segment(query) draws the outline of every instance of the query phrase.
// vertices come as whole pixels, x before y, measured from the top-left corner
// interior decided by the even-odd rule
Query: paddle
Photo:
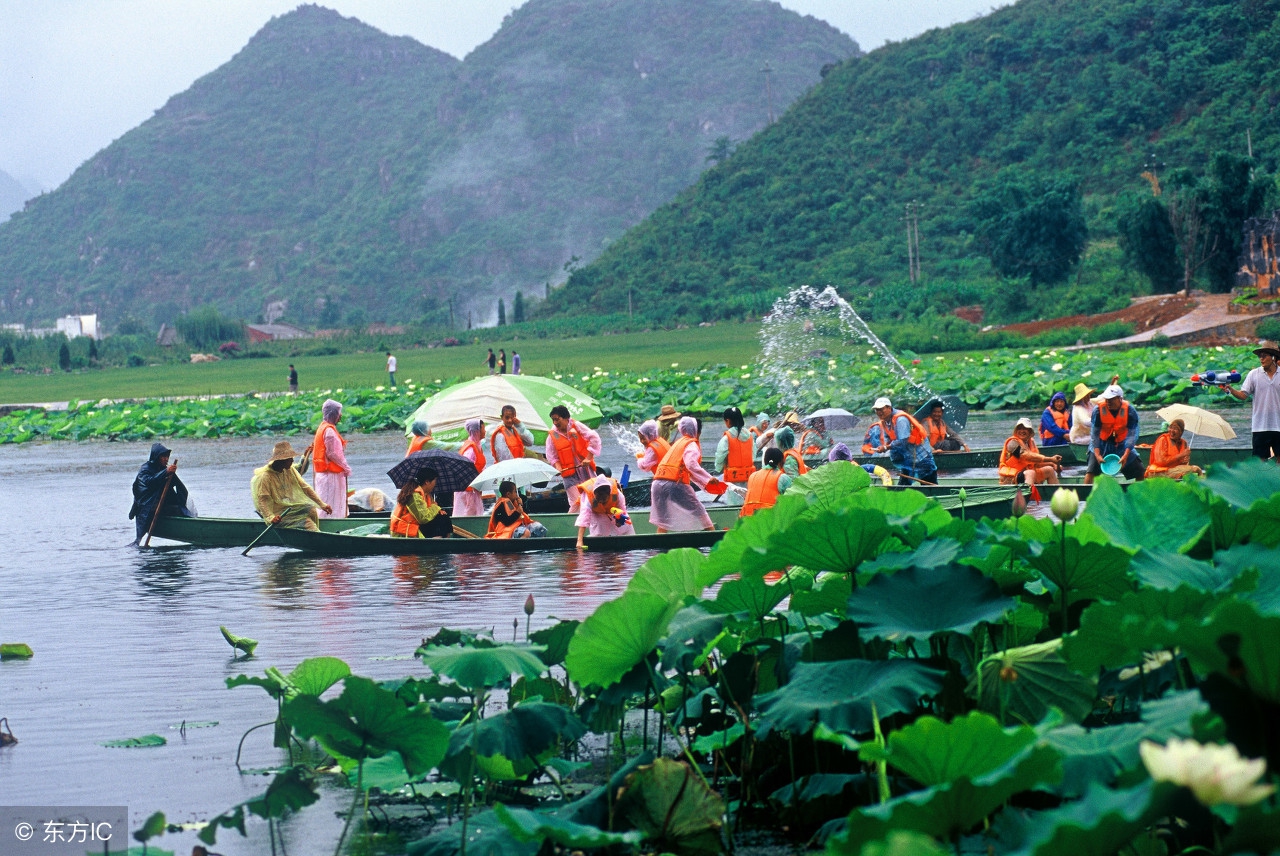
[[[242,556],[247,556],[252,548],[257,545],[260,540],[274,527],[275,523],[274,521],[268,523],[264,529],[245,549],[242,553]]]
[[[456,536],[470,539],[479,539],[481,536],[471,532],[455,524],[452,527],[454,533]]]
[[[150,524],[147,531],[145,541],[142,545],[145,548],[149,548],[152,532],[159,517],[170,486],[176,471],[177,460],[175,458],[171,464],[172,468],[169,472],[165,482]]]

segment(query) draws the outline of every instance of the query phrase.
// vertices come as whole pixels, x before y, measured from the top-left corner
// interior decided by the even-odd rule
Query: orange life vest
[[[430,434],[423,436],[419,436],[415,435],[412,439],[406,453],[406,457],[417,452],[422,450],[426,443],[430,442],[432,438]]]
[[[419,535],[420,524],[416,518],[411,514],[406,506],[396,503],[390,519],[389,529],[392,535],[415,538]],[[430,502],[420,486],[416,491],[425,501]]]
[[[316,432],[313,446],[312,465],[315,472],[344,473],[342,467],[329,461],[326,449],[324,434],[331,430],[345,449],[346,442],[333,424],[325,421],[320,426]]]
[[[752,436],[754,438],[758,439],[763,432],[760,428],[755,426],[752,426],[747,429]]]
[[[620,491],[617,481],[610,477],[604,477],[604,482],[598,477],[591,487],[589,494],[591,498],[590,504],[592,512],[609,515],[612,508],[621,508]],[[595,488],[607,483],[611,489],[609,495],[602,503],[597,501],[594,493]]]
[[[822,451],[821,447],[813,443],[808,442],[810,436],[820,436],[816,430],[810,429],[806,429],[801,435],[797,447],[803,451],[803,454],[817,454]]]
[[[882,431],[886,439],[886,446],[897,439],[895,426],[897,417],[905,417],[909,422],[911,430],[907,441],[909,445],[919,445],[925,442],[928,435],[924,428],[914,416],[901,410],[894,410],[888,422],[882,422]]]
[[[927,426],[927,438],[931,447],[935,448],[947,438],[948,434],[946,422],[936,423],[931,419],[927,419],[924,424]]]
[[[496,441],[501,434],[513,458],[519,459],[524,457],[525,446],[516,428],[508,429],[504,425],[499,425],[490,438],[490,447],[495,461],[500,460],[496,446]]]
[[[806,464],[801,454],[795,448],[784,450],[783,455],[785,465],[785,459],[789,457],[794,459],[797,463],[797,471],[799,475],[803,475],[807,473],[809,469]]]
[[[1009,445],[1016,441],[1020,443],[1015,436],[1005,441],[1000,454],[998,469],[998,475],[1005,477],[1015,477],[1024,470],[1033,468],[1037,465],[1023,459],[1022,455],[1014,456],[1009,453]],[[1028,440],[1027,445],[1031,448],[1023,450],[1036,453],[1037,449],[1033,440]]]
[[[747,481],[756,470],[753,459],[754,444],[751,439],[738,439],[727,431],[724,435],[728,443],[728,455],[723,476],[725,481],[738,483]]]
[[[653,450],[656,461],[660,464],[663,459],[671,447],[670,443],[660,437],[658,437],[648,443],[647,448]]]
[[[690,484],[691,480],[690,474],[683,461],[683,456],[686,449],[690,444],[697,446],[696,440],[691,437],[681,436],[666,453],[654,471],[654,480],[663,480],[678,481],[684,484]]]
[[[515,531],[521,526],[532,522],[528,515],[522,513],[518,519],[508,524],[499,523],[496,518],[499,510],[505,510],[509,513],[514,509],[510,500],[504,497],[499,499],[492,510],[485,538],[496,539],[511,539]]]
[[[1173,459],[1175,455],[1183,451],[1187,445],[1185,440],[1181,441],[1176,448],[1167,432],[1158,436],[1150,453],[1150,463],[1146,470],[1146,474],[1165,472],[1172,468],[1168,462]]]
[[[1061,431],[1069,431],[1069,413],[1066,411],[1057,411],[1051,407],[1047,410]],[[1047,442],[1054,439],[1056,435],[1042,426],[1041,431],[1042,440]]]
[[[577,423],[570,419],[568,433],[563,433],[553,428],[551,434],[557,458],[559,472],[562,477],[572,476],[579,465],[586,464],[594,468],[594,460],[588,447],[588,440],[576,429]]]
[[[474,449],[475,455],[475,460],[474,464],[478,473],[483,471],[487,464],[482,445],[476,440],[469,438],[462,446],[459,451],[459,455],[463,453],[469,448]]]
[[[1100,432],[1099,436],[1101,441],[1109,441],[1119,444],[1123,443],[1127,437],[1128,427],[1129,407],[1128,403],[1123,401],[1119,413],[1113,414],[1105,404],[1098,408]]]
[[[747,485],[747,492],[739,517],[752,516],[760,508],[774,507],[780,495],[777,486],[782,473],[780,469],[768,469],[755,472],[749,477]]]

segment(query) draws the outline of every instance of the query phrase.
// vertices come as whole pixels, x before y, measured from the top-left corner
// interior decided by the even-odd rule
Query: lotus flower
[[[531,616],[535,610],[535,601],[533,596],[531,593],[527,598],[527,599],[524,605],[524,611],[527,616]]]
[[[1012,501],[1012,516],[1017,519],[1025,515],[1027,510],[1027,504],[1026,499],[1019,488]]]
[[[1059,487],[1051,500],[1050,509],[1054,516],[1064,523],[1075,519],[1079,506],[1079,496],[1077,491]]]
[[[1166,781],[1189,788],[1197,799],[1206,806],[1225,804],[1241,806],[1253,805],[1267,798],[1276,790],[1275,786],[1258,784],[1265,771],[1265,759],[1247,760],[1242,758],[1234,745],[1201,744],[1195,741],[1171,738],[1165,746],[1144,740],[1139,747],[1140,756],[1154,781]]]

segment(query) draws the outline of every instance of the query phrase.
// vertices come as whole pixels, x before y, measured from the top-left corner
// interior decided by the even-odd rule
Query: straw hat
[[[783,418],[783,425],[800,425],[801,423],[798,413],[793,410],[787,412]]]
[[[298,453],[294,450],[288,441],[280,441],[275,444],[273,449],[272,454],[267,463],[269,464],[282,460],[291,460],[298,457]]]
[[[1264,354],[1269,354],[1275,358],[1280,360],[1280,348],[1275,343],[1267,342],[1262,342],[1258,348],[1253,350],[1253,355],[1260,356]]]
[[[663,404],[661,408],[657,421],[666,423],[676,421],[681,417],[681,413],[675,409],[673,405]]]
[[[1072,403],[1075,405],[1095,391],[1082,382],[1076,384],[1074,390]]]

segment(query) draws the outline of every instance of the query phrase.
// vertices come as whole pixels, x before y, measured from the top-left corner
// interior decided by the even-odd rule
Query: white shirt
[[[1072,405],[1072,425],[1069,436],[1069,443],[1080,445],[1089,445],[1091,440],[1091,422],[1093,405],[1086,401],[1086,403]]]
[[[1280,368],[1269,378],[1264,369],[1260,366],[1251,370],[1246,377],[1240,389],[1252,396],[1252,432],[1280,432]]]
[[[397,368],[397,360],[395,356],[388,356],[387,361],[387,371],[390,373],[394,373]]]

